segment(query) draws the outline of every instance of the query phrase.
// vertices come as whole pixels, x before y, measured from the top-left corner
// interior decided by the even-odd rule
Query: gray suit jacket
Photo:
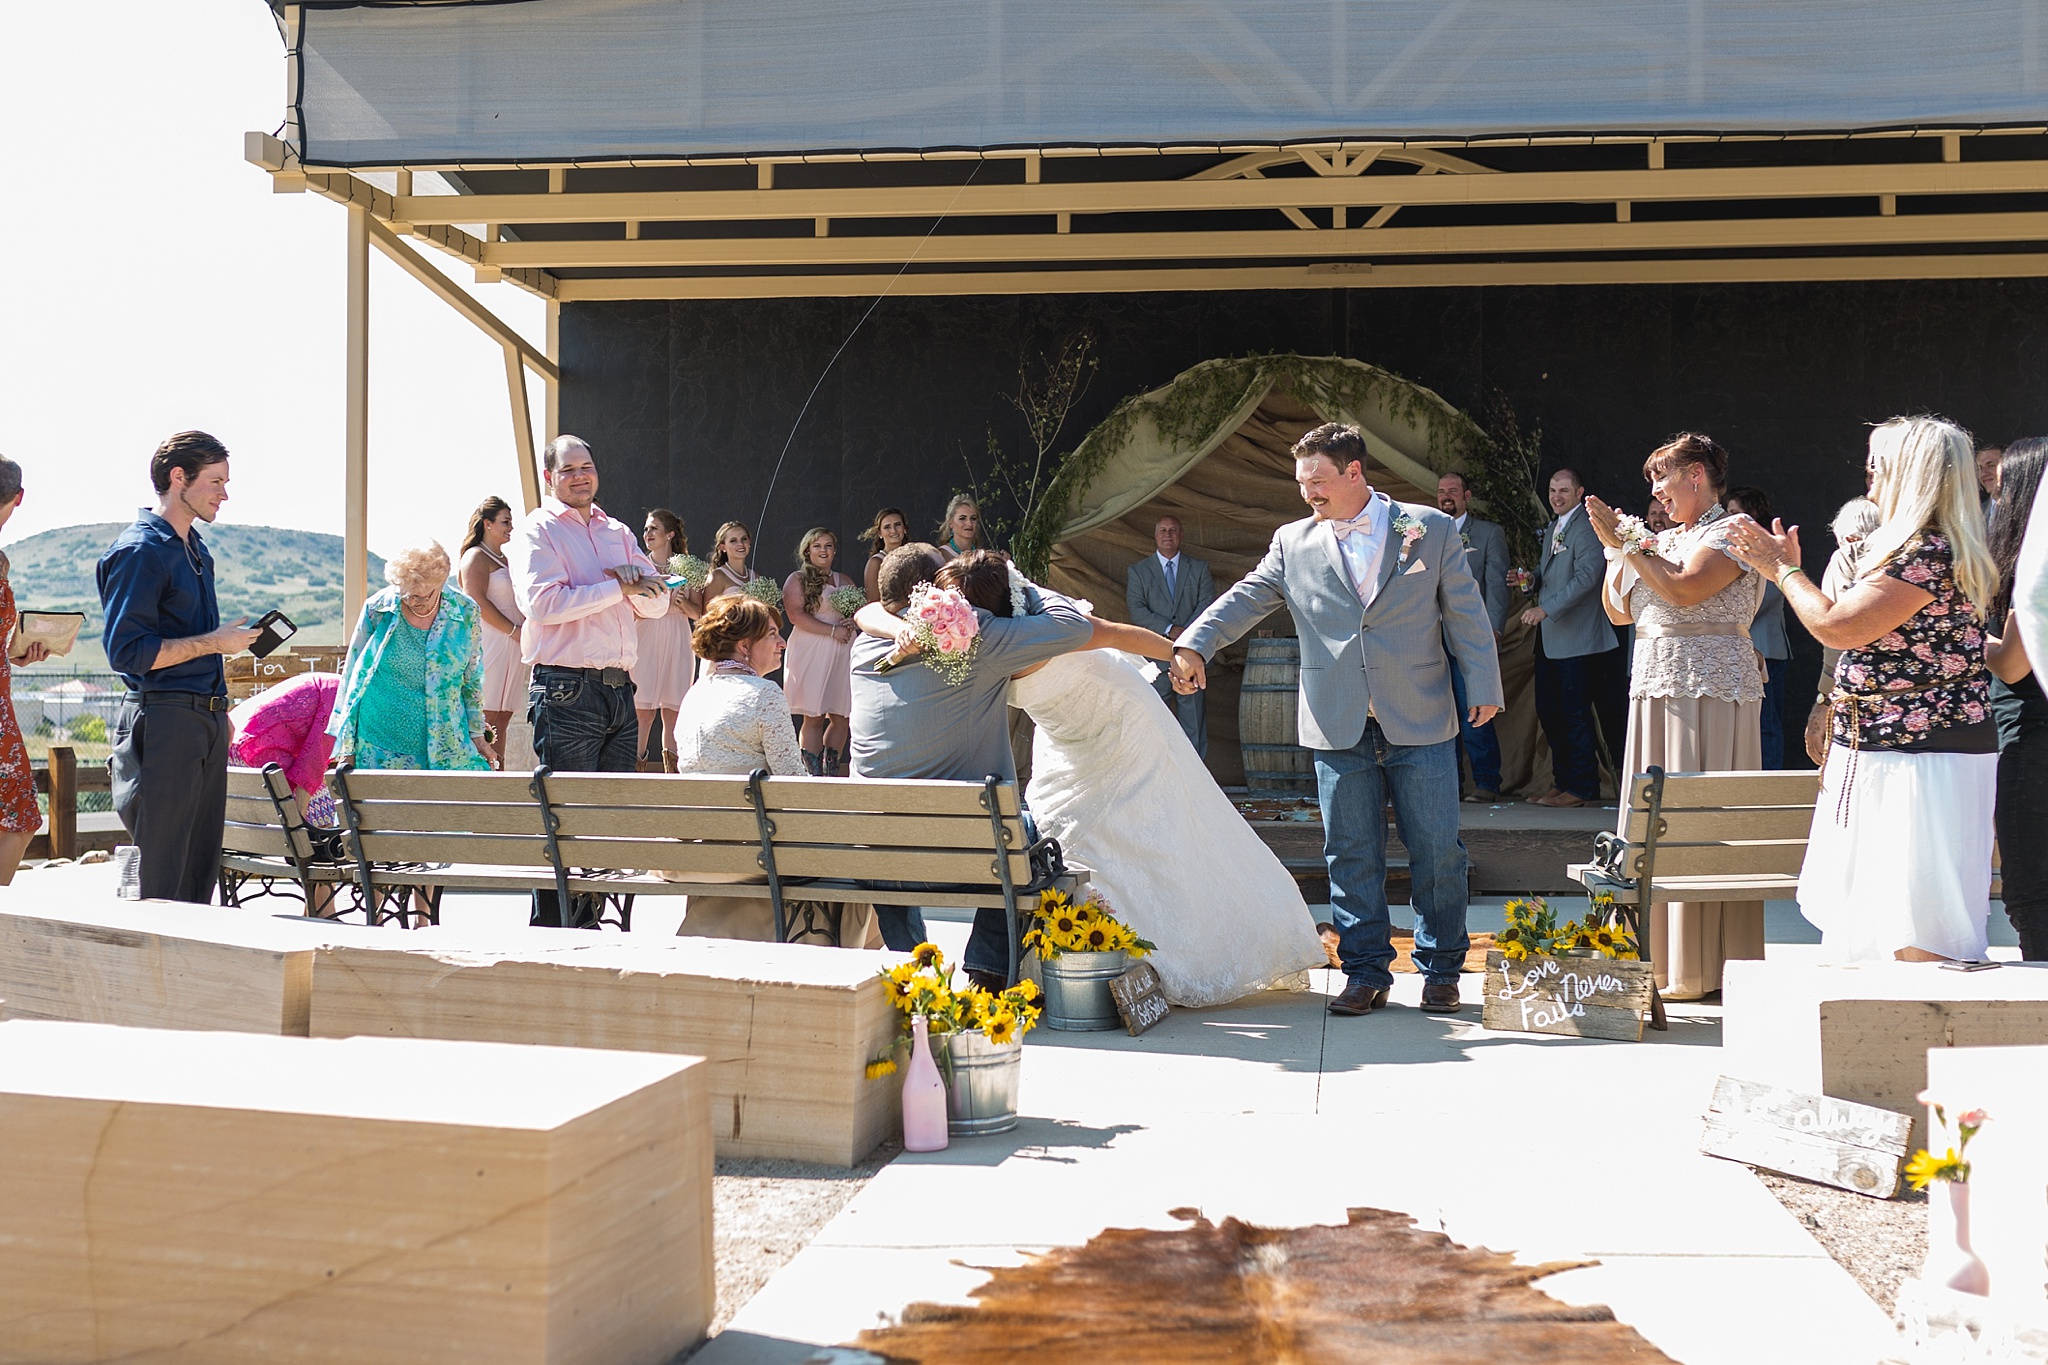
[[[1412,747],[1444,742],[1459,732],[1446,644],[1464,672],[1470,705],[1502,705],[1503,693],[1491,624],[1451,519],[1432,507],[1393,503],[1389,515],[1405,514],[1421,522],[1425,534],[1405,553],[1389,525],[1389,543],[1381,559],[1377,597],[1362,609],[1330,529],[1312,517],[1280,528],[1262,562],[1217,600],[1175,643],[1210,659],[1284,604],[1294,618],[1301,649],[1299,743],[1312,749],[1342,750],[1358,744],[1371,711],[1391,743]]]
[[[1535,572],[1536,603],[1547,615],[1539,628],[1544,655],[1555,660],[1603,653],[1616,647],[1618,639],[1600,600],[1599,587],[1607,568],[1604,551],[1582,505],[1570,515],[1561,547],[1552,552],[1556,521],[1546,525]]]
[[[1468,513],[1463,533],[1467,548],[1467,564],[1480,588],[1487,614],[1497,635],[1504,631],[1510,598],[1507,575],[1511,566],[1508,542],[1504,529],[1497,524]]]
[[[1173,636],[1175,627],[1189,624],[1216,599],[1216,593],[1209,564],[1184,554],[1180,556],[1174,593],[1169,598],[1163,568],[1157,554],[1149,554],[1132,564],[1127,573],[1127,607],[1133,623],[1169,637]]]

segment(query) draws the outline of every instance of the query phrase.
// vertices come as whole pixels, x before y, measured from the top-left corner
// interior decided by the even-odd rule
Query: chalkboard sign
[[[1131,1036],[1138,1036],[1165,1018],[1171,1008],[1164,997],[1161,981],[1155,969],[1149,963],[1141,962],[1110,982],[1111,994]]]
[[[1481,1024],[1488,1029],[1631,1041],[1640,1041],[1644,1012],[1649,1008],[1653,982],[1651,966],[1640,962],[1601,958],[1535,956],[1512,962],[1496,949],[1488,953]]]

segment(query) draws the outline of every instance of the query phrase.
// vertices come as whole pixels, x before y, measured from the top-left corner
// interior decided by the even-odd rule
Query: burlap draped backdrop
[[[1372,484],[1396,500],[1434,505],[1437,476],[1461,460],[1431,451],[1430,435],[1417,422],[1379,402],[1348,406],[1321,384],[1298,385],[1252,372],[1241,402],[1209,432],[1175,442],[1141,416],[1078,499],[1052,550],[1049,578],[1053,588],[1092,600],[1099,615],[1127,622],[1125,587],[1128,566],[1153,549],[1152,527],[1163,514],[1182,520],[1184,552],[1210,562],[1219,592],[1238,580],[1264,555],[1276,528],[1305,514],[1295,485],[1290,448],[1303,433],[1327,419],[1355,423],[1367,437]],[[1534,716],[1532,633],[1517,623],[1518,603],[1502,644],[1502,664],[1509,706],[1500,721],[1504,787],[1511,792],[1548,790],[1550,761]],[[1226,785],[1244,781],[1239,749],[1238,697],[1245,652],[1242,643],[1222,652],[1209,674],[1209,769]],[[1465,420],[1430,390],[1396,382],[1406,390],[1410,415],[1419,400]],[[1282,610],[1259,629],[1278,635],[1293,635],[1293,622]],[[1311,365],[1371,370],[1355,361],[1332,358]],[[1303,400],[1296,387],[1319,389]]]

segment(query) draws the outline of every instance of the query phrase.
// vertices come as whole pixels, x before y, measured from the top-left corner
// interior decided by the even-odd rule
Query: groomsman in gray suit
[[[1606,565],[1603,549],[1582,507],[1586,491],[1574,470],[1559,469],[1548,482],[1548,498],[1556,519],[1546,528],[1535,572],[1536,603],[1523,612],[1522,623],[1538,628],[1534,679],[1538,717],[1552,754],[1553,789],[1530,803],[1555,807],[1574,807],[1598,802],[1600,793],[1595,717],[1613,661],[1602,657],[1618,648],[1618,639],[1598,596]],[[1608,739],[1618,767],[1624,733],[1618,720],[1608,720]]]
[[[1437,500],[1440,510],[1451,517],[1465,548],[1466,562],[1480,588],[1497,650],[1510,604],[1507,576],[1510,568],[1508,541],[1503,527],[1470,513],[1471,491],[1464,475],[1456,471],[1444,474],[1438,482]],[[1475,789],[1465,800],[1489,805],[1500,800],[1501,753],[1494,726],[1475,726],[1463,718],[1469,707],[1463,673],[1453,660],[1452,673],[1457,706],[1461,716],[1461,743],[1471,770]]]
[[[1209,564],[1181,553],[1182,525],[1177,517],[1161,516],[1154,528],[1156,553],[1132,564],[1127,573],[1127,608],[1133,623],[1172,639],[1215,601],[1216,593]],[[1199,755],[1206,757],[1206,699],[1203,691],[1176,694],[1169,674],[1163,670],[1154,682],[1163,700],[1175,706],[1180,724]]]
[[[1294,617],[1301,652],[1299,741],[1314,753],[1340,962],[1348,985],[1328,1006],[1335,1015],[1364,1015],[1386,1004],[1394,956],[1385,891],[1385,807],[1390,796],[1410,862],[1417,916],[1414,958],[1425,977],[1423,1009],[1454,1013],[1460,1008],[1459,979],[1467,950],[1467,857],[1459,836],[1457,740],[1459,722],[1451,680],[1452,659],[1466,674],[1472,724],[1485,726],[1501,708],[1502,689],[1491,624],[1452,520],[1433,507],[1393,503],[1364,479],[1365,444],[1358,429],[1330,422],[1306,434],[1294,448],[1296,480],[1314,515],[1279,529],[1264,560],[1219,599],[1175,642],[1174,682],[1183,692],[1206,685],[1206,662],[1284,605]]]

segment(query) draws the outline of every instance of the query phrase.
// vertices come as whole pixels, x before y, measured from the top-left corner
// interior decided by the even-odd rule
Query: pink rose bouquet
[[[926,583],[913,588],[904,619],[914,632],[918,653],[915,657],[898,650],[883,662],[882,672],[918,658],[942,677],[949,685],[959,686],[968,676],[979,648],[979,620],[973,608],[959,591]]]

